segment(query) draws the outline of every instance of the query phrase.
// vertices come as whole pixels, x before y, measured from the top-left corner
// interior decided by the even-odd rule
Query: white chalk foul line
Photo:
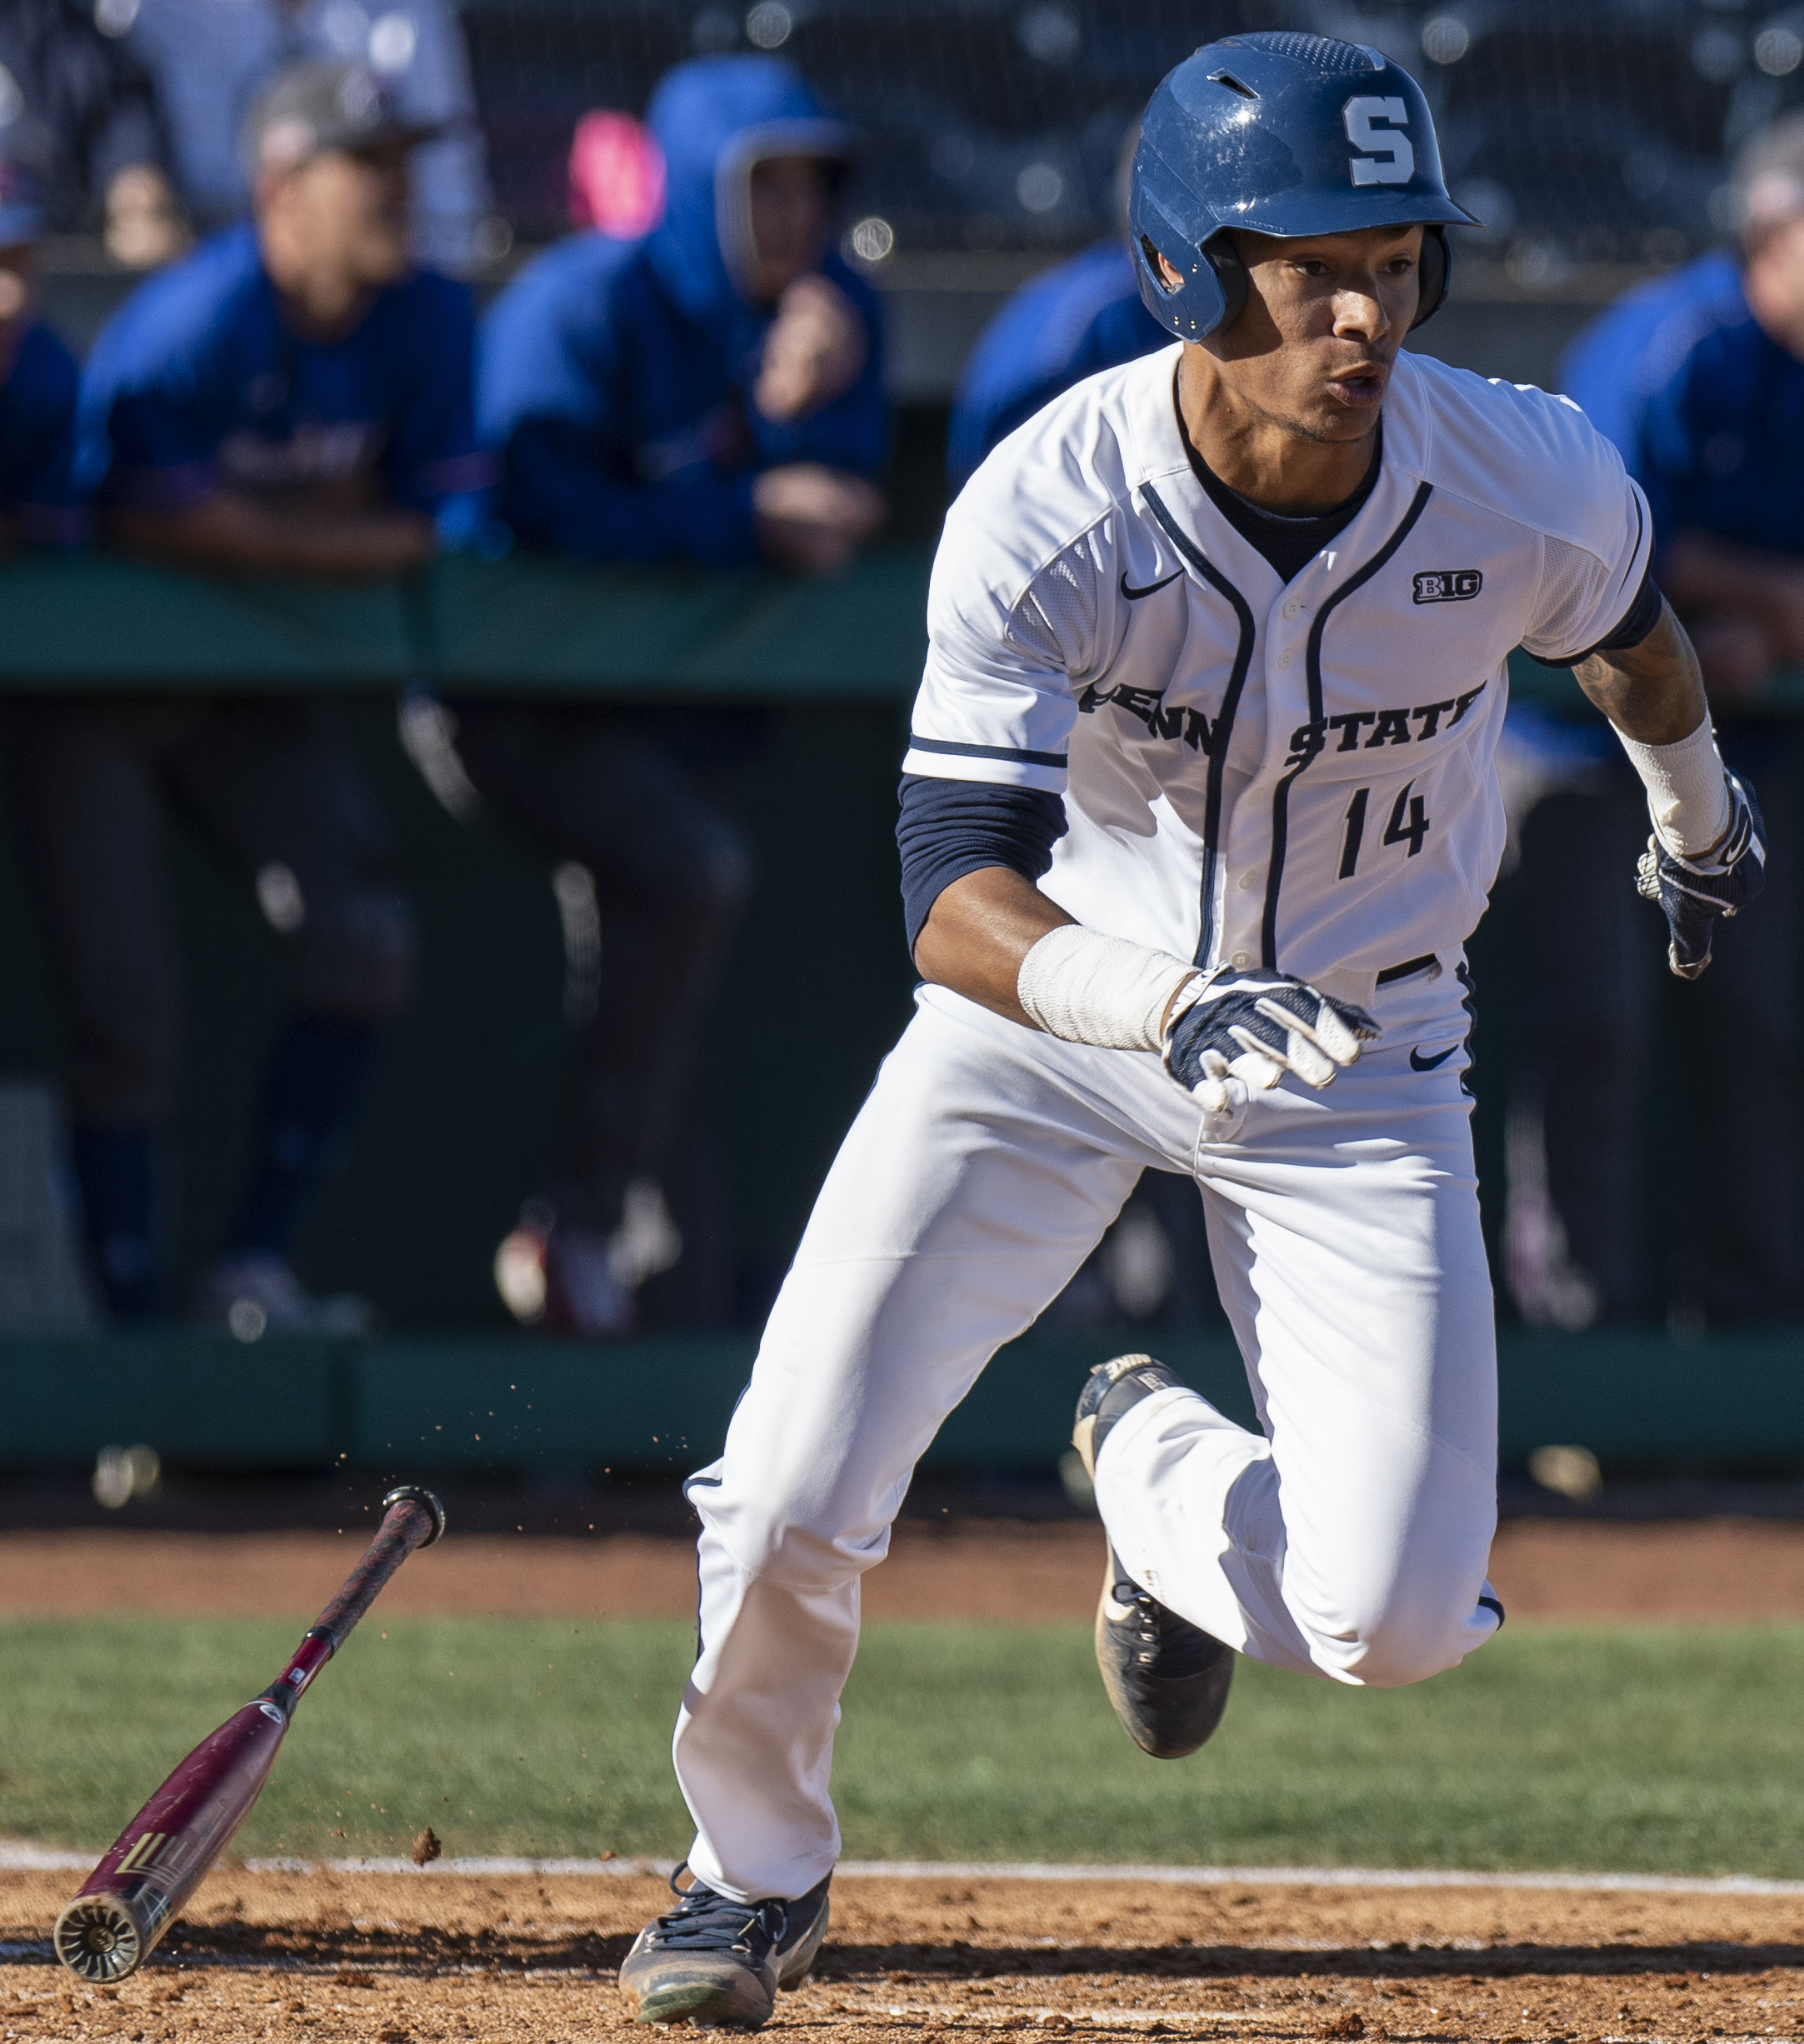
[[[900,1878],[1142,1883],[1190,1886],[1312,1887],[1349,1889],[1509,1889],[1597,1893],[1804,1897],[1804,1882],[1734,1875],[1710,1877],[1603,1872],[1499,1872],[1473,1870],[847,1860],[836,1869],[836,1878]],[[464,1876],[668,1877],[677,1862],[665,1859],[498,1857],[443,1857],[422,1869],[400,1856],[320,1859],[260,1856],[243,1862],[251,1873]],[[87,1872],[99,1854],[40,1847],[27,1842],[0,1840],[0,1871]]]
[[[835,1876],[1075,1882],[1132,1882],[1177,1885],[1231,1885],[1395,1889],[1429,1888],[1494,1888],[1601,1892],[1804,1896],[1804,1882],[1744,1876],[1679,1877],[1602,1872],[1491,1872],[1465,1870],[1275,1867],[1059,1863],[897,1862],[842,1862]]]
[[[667,1877],[680,1862],[666,1859],[611,1858],[442,1857],[420,1868],[407,1857],[371,1857],[329,1859],[322,1862],[292,1857],[257,1857],[244,1861],[246,1871],[254,1873],[311,1873],[322,1871],[343,1874],[386,1875],[447,1874],[480,1877],[540,1875],[625,1877],[654,1875]]]
[[[0,1840],[0,1871],[63,1871],[91,1870],[100,1855],[97,1853],[77,1854],[64,1850],[42,1847],[22,1841]]]

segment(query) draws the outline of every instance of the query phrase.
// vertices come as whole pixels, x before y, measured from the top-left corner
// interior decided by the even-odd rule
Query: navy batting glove
[[[1168,1072],[1188,1090],[1213,1097],[1236,1078],[1250,1091],[1270,1088],[1287,1071],[1318,1089],[1358,1057],[1361,1045],[1381,1034],[1379,1025],[1364,1009],[1332,999],[1302,981],[1271,970],[1220,967],[1203,982],[1193,1001],[1167,1025],[1163,1059]]]
[[[1642,897],[1658,902],[1667,917],[1670,934],[1668,962],[1673,974],[1692,980],[1701,975],[1711,961],[1714,922],[1719,917],[1731,917],[1759,894],[1764,884],[1766,853],[1764,823],[1753,794],[1733,773],[1726,773],[1733,807],[1731,826],[1717,847],[1704,859],[1687,859],[1668,850],[1653,836],[1637,865],[1637,888]]]

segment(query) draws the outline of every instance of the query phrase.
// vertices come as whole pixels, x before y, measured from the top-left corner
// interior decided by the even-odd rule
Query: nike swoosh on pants
[[[1432,1057],[1426,1058],[1422,1057],[1418,1047],[1411,1049],[1410,1063],[1412,1069],[1418,1072],[1429,1072],[1437,1068],[1450,1058],[1460,1047],[1457,1042]]]

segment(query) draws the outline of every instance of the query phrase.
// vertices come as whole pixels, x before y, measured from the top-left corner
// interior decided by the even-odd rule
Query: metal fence
[[[466,0],[462,12],[496,192],[517,237],[538,242],[567,226],[563,159],[576,119],[591,107],[640,112],[662,71],[695,52],[766,49],[792,59],[862,132],[867,150],[852,197],[857,215],[883,222],[899,251],[1072,249],[1108,230],[1119,144],[1158,77],[1200,42],[1242,28],[1300,27],[1372,44],[1409,66],[1431,94],[1455,191],[1487,223],[1473,242],[1538,282],[1565,263],[1678,262],[1718,237],[1731,217],[1727,166],[1741,142],[1777,114],[1804,103],[1804,5],[1774,11],[1731,0],[1482,0],[1345,7],[1321,0],[761,0],[747,7],[701,0]]]

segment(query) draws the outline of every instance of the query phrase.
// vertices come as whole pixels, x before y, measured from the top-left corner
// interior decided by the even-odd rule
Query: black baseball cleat
[[[1112,1549],[1095,1627],[1095,1651],[1107,1692],[1120,1721],[1141,1749],[1157,1759],[1182,1758],[1198,1750],[1215,1732],[1225,1709],[1233,1670],[1233,1652],[1223,1643],[1165,1607],[1126,1575]]]
[[[1128,1577],[1111,1547],[1095,1628],[1096,1655],[1107,1692],[1122,1725],[1143,1751],[1157,1758],[1179,1758],[1196,1752],[1214,1732],[1225,1709],[1233,1669],[1233,1652],[1225,1644],[1170,1610]],[[1145,1354],[1132,1354],[1113,1359],[1092,1370],[1079,1398],[1072,1442],[1093,1482],[1097,1456],[1111,1427],[1148,1394],[1183,1382],[1172,1370]]]
[[[669,1884],[680,1898],[677,1908],[655,1919],[635,1940],[619,1970],[619,1985],[632,2003],[635,2020],[646,2023],[689,2022],[701,2027],[758,2028],[769,2020],[778,1988],[798,1987],[807,1975],[829,1926],[828,1877],[802,1897],[792,1901],[775,1897],[752,1903],[731,1901],[697,1879],[687,1891],[676,1888],[680,1865]]]
[[[1072,1441],[1088,1474],[1094,1482],[1097,1458],[1112,1427],[1151,1392],[1171,1387],[1184,1387],[1181,1378],[1167,1367],[1144,1352],[1122,1355],[1093,1367],[1087,1377],[1077,1403]]]

